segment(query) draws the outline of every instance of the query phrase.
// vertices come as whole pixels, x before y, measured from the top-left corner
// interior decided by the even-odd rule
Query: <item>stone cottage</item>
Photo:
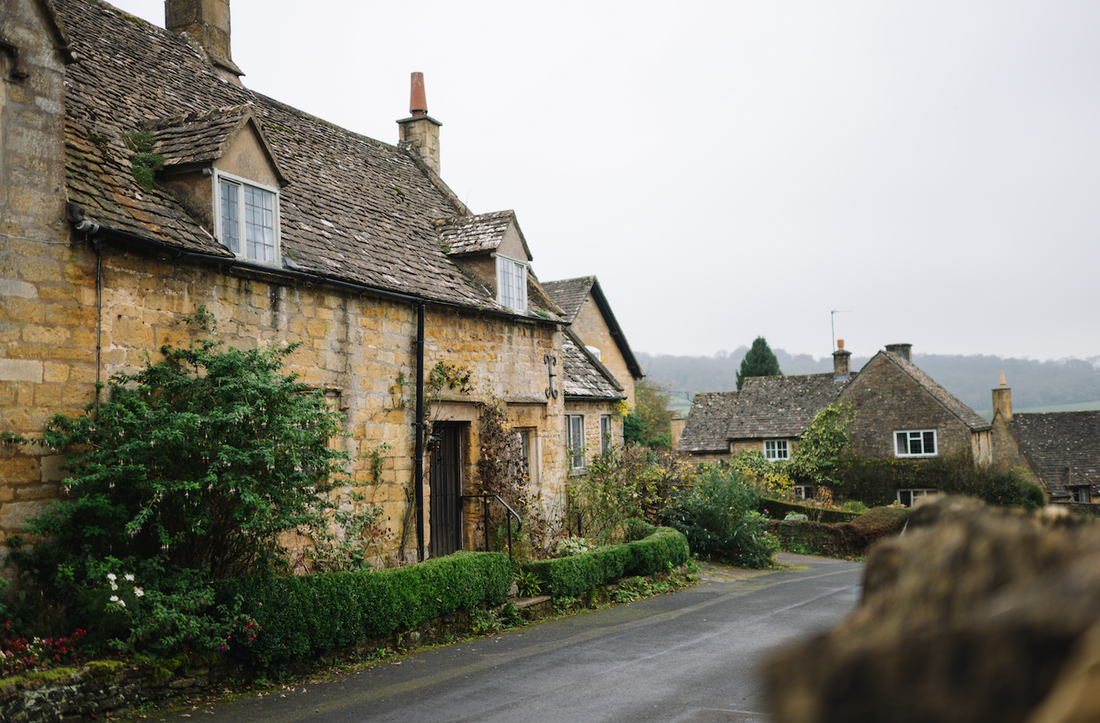
[[[300,341],[289,367],[346,414],[346,446],[357,460],[351,474],[370,502],[384,507],[388,539],[378,556],[409,561],[480,546],[476,508],[479,401],[503,401],[512,427],[520,434],[535,494],[551,518],[563,507],[567,460],[566,388],[558,365],[572,353],[567,321],[534,277],[530,250],[513,213],[472,214],[440,178],[440,123],[428,114],[422,76],[413,74],[410,115],[398,121],[399,143],[382,142],[333,125],[246,88],[232,59],[228,0],[167,0],[165,30],[95,0],[2,0],[0,130],[0,431],[37,437],[53,413],[79,414],[96,396],[96,386],[120,369],[135,370],[164,344],[188,343],[190,336],[179,320],[204,305],[216,319],[221,339],[234,346]],[[0,446],[0,534],[14,534],[56,494],[63,476],[56,451]],[[434,390],[423,382],[433,368],[469,375],[471,391]],[[374,480],[366,453],[385,449],[381,479]],[[594,392],[610,399],[625,392],[610,377]]]
[[[543,287],[552,301],[562,310],[564,319],[571,324],[564,340],[563,365],[568,456],[568,464],[571,474],[583,470],[592,454],[606,454],[612,447],[623,443],[623,409],[634,407],[634,383],[644,375],[596,277],[588,276],[544,283]]]
[[[1094,504],[1100,501],[1100,411],[1041,413],[1013,413],[1011,389],[1007,386],[1002,372],[1000,386],[992,391],[994,413],[991,432],[994,458],[999,462],[1020,468],[1031,475],[1033,481],[1041,487],[1048,502],[1058,504]]]
[[[839,402],[856,414],[848,429],[853,453],[864,457],[927,458],[958,452],[969,452],[976,461],[992,460],[990,424],[913,364],[910,344],[892,344],[877,353],[857,372],[850,372],[850,352],[844,349],[844,340],[838,340],[838,350],[833,353],[834,372],[825,374],[747,378],[740,392],[697,394],[677,448],[699,462],[722,461],[743,450],[758,450],[770,461],[788,459],[797,447],[799,439],[819,412]],[[926,491],[907,490],[903,496],[905,501]]]

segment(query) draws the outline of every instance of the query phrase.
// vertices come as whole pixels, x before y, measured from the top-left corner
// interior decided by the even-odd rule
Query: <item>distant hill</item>
[[[1011,388],[1014,409],[1036,411],[1055,407],[1078,410],[1100,410],[1100,358],[1041,361],[982,355],[943,355],[914,353],[913,362],[963,402],[979,413],[991,409],[991,390],[999,385],[999,372],[1005,372],[1007,385]],[[685,410],[696,392],[730,391],[736,389],[736,373],[749,347],[743,346],[730,353],[707,357],[693,356],[653,355],[643,352],[635,353],[649,380],[670,389],[675,405]],[[780,349],[773,349],[784,375],[832,372],[832,357],[816,359],[807,354],[791,355]],[[871,358],[852,356],[851,370],[859,370]]]

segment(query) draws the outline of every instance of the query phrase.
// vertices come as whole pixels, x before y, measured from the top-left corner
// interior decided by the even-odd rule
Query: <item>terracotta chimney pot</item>
[[[410,115],[414,116],[422,116],[426,115],[428,111],[424,81],[424,77],[422,72],[412,72],[411,79]]]

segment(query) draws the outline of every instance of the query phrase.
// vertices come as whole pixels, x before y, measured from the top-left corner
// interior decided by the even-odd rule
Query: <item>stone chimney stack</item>
[[[837,350],[833,352],[834,362],[834,380],[848,379],[850,375],[850,362],[851,352],[844,350],[844,339],[837,339]]]
[[[400,129],[400,141],[410,147],[416,154],[436,175],[440,175],[440,131],[441,123],[427,115],[427,107],[423,73],[414,71],[411,75],[410,117],[397,121]]]
[[[908,362],[912,363],[912,355],[911,353],[912,345],[903,343],[899,344],[888,344],[885,351],[897,354],[902,357]]]
[[[1004,372],[1000,372],[1000,388],[992,390],[992,397],[994,417],[999,413],[1006,421],[1012,421],[1013,415],[1011,396],[1011,389],[1007,387]]]
[[[241,85],[239,78],[244,73],[231,60],[230,12],[229,0],[165,0],[165,28],[177,34],[186,33],[205,50],[219,75],[237,85]]]

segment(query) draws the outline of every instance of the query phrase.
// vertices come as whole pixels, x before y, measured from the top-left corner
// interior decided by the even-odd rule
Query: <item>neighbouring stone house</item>
[[[991,460],[990,424],[914,365],[911,360],[911,344],[889,345],[870,359],[859,372],[849,372],[850,352],[845,350],[843,340],[838,340],[838,350],[833,353],[834,372],[824,374],[746,378],[741,391],[697,394],[677,448],[699,462],[720,462],[743,450],[759,450],[769,461],[788,459],[816,415],[833,403],[840,403],[856,415],[848,427],[853,453],[865,457],[927,458],[958,452],[969,452],[977,460]],[[928,490],[898,490],[899,499],[907,502]]]
[[[1013,413],[1011,389],[1007,387],[1002,372],[1000,387],[993,390],[992,444],[996,461],[1024,469],[1042,489],[1048,502],[1059,504],[1093,504],[1100,501],[1100,411],[1041,413]]]
[[[549,297],[563,312],[565,320],[571,324],[564,340],[563,366],[568,456],[568,465],[571,473],[576,473],[585,468],[590,455],[607,453],[612,446],[623,443],[623,405],[632,408],[634,404],[634,383],[644,375],[595,275],[567,280],[547,282],[542,285]]]
[[[579,389],[547,360],[574,357],[567,320],[532,273],[530,251],[513,212],[473,215],[439,177],[439,122],[428,116],[422,77],[414,73],[410,117],[399,120],[399,144],[381,142],[328,123],[247,89],[232,59],[228,0],[167,0],[165,30],[95,0],[0,0],[4,12],[0,43],[2,149],[0,156],[0,431],[36,437],[54,413],[78,414],[95,396],[96,385],[118,370],[138,368],[146,354],[190,338],[180,319],[205,305],[216,319],[220,338],[235,346],[301,341],[289,365],[344,413],[354,480],[385,513],[388,540],[378,554],[409,561],[479,546],[476,488],[479,400],[500,399],[522,440],[530,477],[549,518],[563,509],[567,468],[566,403]],[[19,533],[25,520],[57,495],[62,476],[58,452],[0,446],[0,535]],[[471,374],[473,393],[428,390],[418,396],[418,380],[439,364]],[[611,374],[584,392],[609,401],[628,395]],[[382,477],[376,482],[365,454],[385,449]],[[422,403],[429,419],[419,426],[416,409]]]
[[[894,344],[872,357],[841,391],[840,398],[856,412],[856,418],[848,427],[854,453],[864,457],[924,458],[963,452],[969,452],[975,461],[991,462],[990,423],[946,390],[912,362],[911,344]]]
[[[613,376],[623,387],[627,404],[631,407],[635,405],[634,384],[645,376],[631,348],[596,277],[587,276],[573,279],[547,282],[543,284],[548,296],[563,310],[565,320],[571,324],[570,328],[592,354]]]

